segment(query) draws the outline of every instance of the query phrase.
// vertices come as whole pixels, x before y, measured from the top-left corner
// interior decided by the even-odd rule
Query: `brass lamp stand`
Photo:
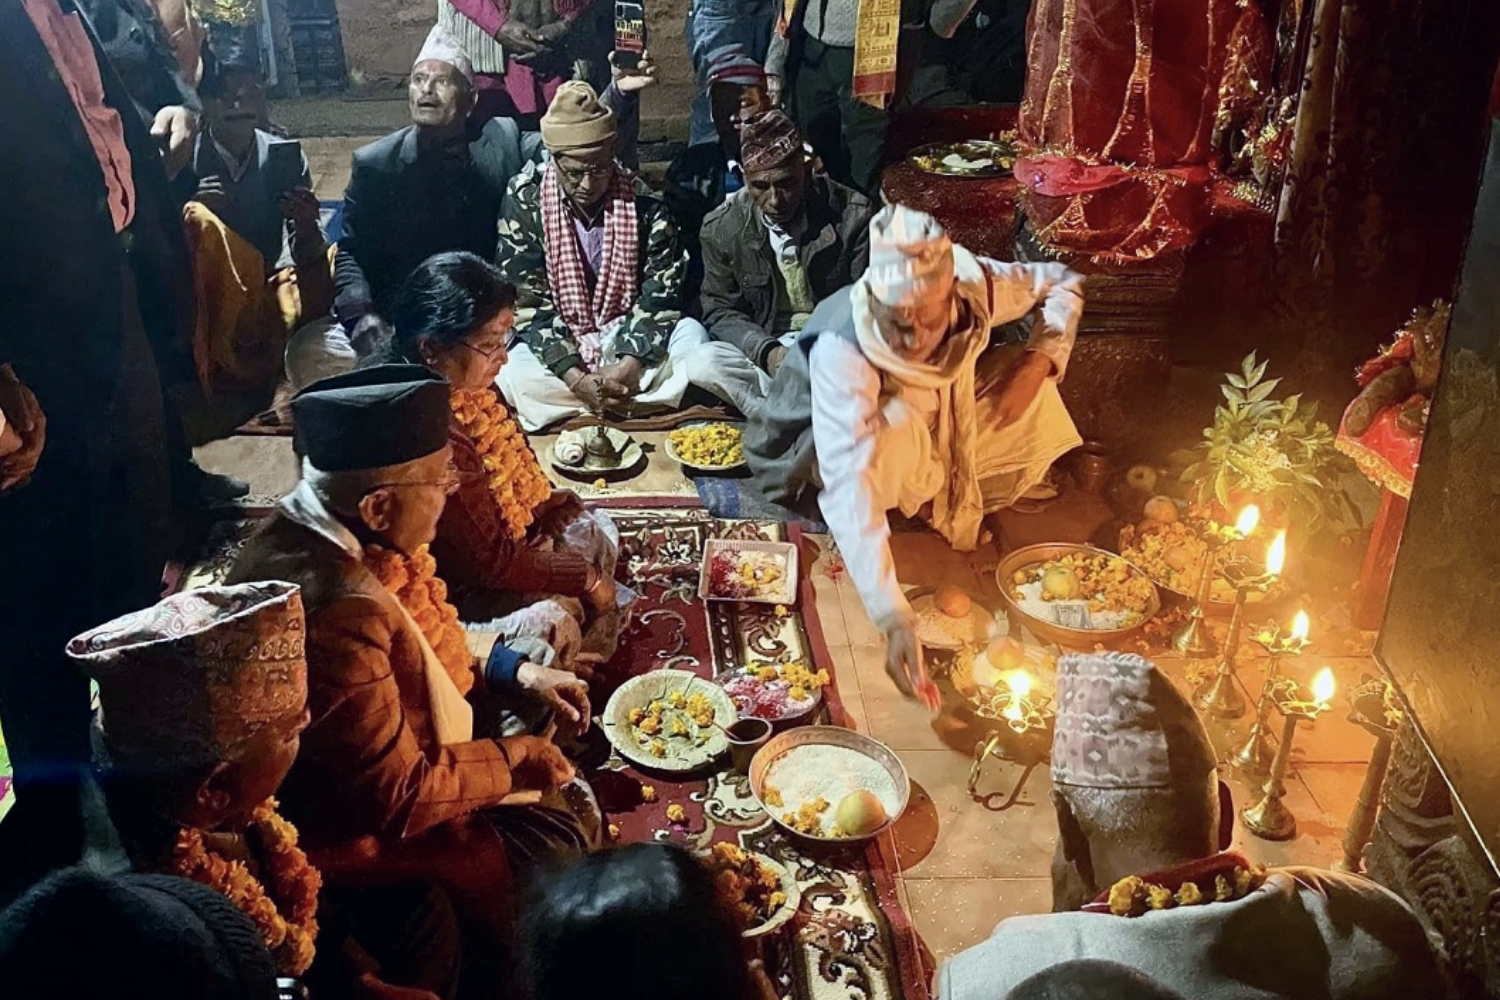
[[[1210,602],[1219,553],[1228,545],[1244,540],[1256,527],[1260,516],[1258,507],[1250,504],[1241,514],[1234,526],[1218,526],[1211,523],[1200,531],[1199,536],[1205,545],[1205,551],[1200,567],[1193,607],[1187,623],[1173,638],[1172,646],[1180,654],[1187,658],[1206,659],[1218,654],[1218,647],[1206,620],[1206,609]]]
[[[1282,841],[1293,839],[1297,830],[1296,818],[1283,802],[1286,794],[1285,778],[1298,723],[1303,720],[1312,721],[1330,708],[1328,700],[1333,691],[1317,690],[1324,685],[1321,675],[1312,700],[1299,699],[1295,681],[1285,680],[1275,683],[1271,697],[1284,719],[1282,736],[1262,799],[1242,812],[1241,817],[1245,827],[1252,834],[1265,840]],[[1332,686],[1332,673],[1325,670],[1328,688]]]
[[[1332,866],[1338,871],[1357,873],[1363,871],[1363,856],[1375,824],[1381,793],[1389,767],[1396,728],[1390,709],[1389,684],[1381,679],[1365,678],[1351,696],[1350,721],[1363,728],[1376,739],[1358,798],[1349,820],[1343,842],[1343,858]]]
[[[1265,650],[1269,656],[1264,684],[1257,704],[1256,715],[1245,744],[1229,758],[1232,767],[1248,775],[1257,776],[1266,774],[1274,756],[1269,740],[1269,714],[1275,698],[1281,659],[1286,656],[1299,657],[1310,644],[1307,635],[1307,616],[1301,611],[1291,632],[1281,633],[1273,621],[1255,636],[1254,642]]]
[[[1033,770],[1050,756],[1052,734],[1056,713],[1046,698],[1031,698],[1029,689],[1021,690],[1011,687],[1000,707],[1000,719],[1005,725],[992,731],[987,738],[976,745],[974,759],[967,783],[967,792],[973,800],[994,811],[1003,811],[1015,803],[1025,786]],[[978,788],[985,762],[992,757],[1021,764],[1024,770],[1009,794],[998,793],[980,794]]]
[[[1241,637],[1246,606],[1250,593],[1267,593],[1277,580],[1276,574],[1247,558],[1231,560],[1223,567],[1222,574],[1237,593],[1223,651],[1216,666],[1214,677],[1201,687],[1194,698],[1195,705],[1207,715],[1224,721],[1241,718],[1247,711],[1247,703],[1241,692],[1236,672],[1236,662],[1241,643]]]

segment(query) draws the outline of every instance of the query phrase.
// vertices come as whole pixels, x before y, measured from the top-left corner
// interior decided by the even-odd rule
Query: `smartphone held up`
[[[634,69],[638,67],[647,43],[646,15],[643,4],[634,0],[615,0],[615,64],[624,69]]]

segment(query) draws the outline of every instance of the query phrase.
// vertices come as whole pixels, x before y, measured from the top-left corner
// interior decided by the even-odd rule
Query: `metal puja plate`
[[[1038,638],[1069,649],[1092,650],[1095,645],[1117,643],[1136,633],[1160,611],[1161,601],[1156,585],[1143,571],[1131,565],[1129,570],[1151,584],[1151,597],[1142,617],[1130,625],[1116,628],[1094,628],[1089,618],[1086,602],[1058,602],[1048,610],[1055,618],[1051,620],[1034,615],[1011,596],[1012,579],[1015,573],[1071,554],[1119,556],[1093,546],[1073,543],[1045,543],[1014,550],[1002,560],[996,570],[996,579],[1005,608]]]
[[[1011,143],[986,140],[967,140],[957,142],[939,143],[921,147],[910,155],[911,162],[925,172],[944,176],[966,178],[997,178],[1012,175],[1017,155],[1015,147]]]
[[[606,736],[620,754],[637,765],[658,771],[691,772],[706,766],[729,748],[725,730],[736,722],[739,716],[732,699],[716,684],[686,670],[655,670],[632,678],[623,684],[610,699],[602,716]],[[681,692],[685,696],[700,694],[707,696],[713,704],[715,725],[702,729],[694,726],[693,737],[703,734],[708,738],[700,745],[691,737],[661,738],[666,747],[666,757],[657,757],[650,752],[652,737],[641,734],[628,718],[633,709],[645,709],[652,701],[666,701],[672,694]],[[670,710],[673,717],[682,714],[680,710]]]
[[[812,841],[834,844],[857,842],[874,838],[894,824],[906,810],[910,799],[910,780],[904,765],[890,748],[871,738],[844,728],[832,726],[810,726],[791,730],[775,737],[757,752],[751,764],[748,777],[752,794],[760,806],[775,823],[793,836]],[[794,830],[781,821],[780,813],[791,806],[771,807],[765,803],[763,796],[769,774],[779,760],[799,748],[818,745],[836,746],[856,752],[874,760],[887,772],[897,791],[898,799],[897,808],[890,811],[885,824],[861,837],[835,837],[807,834]]]
[[[567,477],[584,481],[624,479],[637,474],[645,465],[646,457],[639,443],[624,431],[614,428],[606,428],[606,435],[616,450],[618,462],[606,462],[587,452],[588,439],[596,433],[596,428],[566,431],[559,435],[549,451],[552,467]],[[559,445],[576,442],[584,451],[584,458],[577,464],[565,462],[558,454]]]
[[[954,653],[967,648],[986,645],[996,633],[995,616],[972,598],[969,613],[956,619],[937,608],[935,595],[923,595],[912,600],[912,608],[919,618],[918,637],[924,648]]]

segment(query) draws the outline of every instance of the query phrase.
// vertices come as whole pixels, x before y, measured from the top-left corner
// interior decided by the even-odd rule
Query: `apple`
[[[880,799],[869,790],[862,789],[849,793],[840,800],[835,811],[835,822],[839,829],[852,836],[861,837],[873,833],[887,822],[888,815]]]
[[[1081,590],[1081,581],[1072,569],[1062,566],[1055,566],[1046,570],[1042,577],[1042,594],[1044,598],[1063,601],[1075,600]]]
[[[934,605],[947,616],[958,619],[967,618],[972,608],[972,599],[965,591],[958,587],[950,585],[945,585],[938,588],[934,597]]]

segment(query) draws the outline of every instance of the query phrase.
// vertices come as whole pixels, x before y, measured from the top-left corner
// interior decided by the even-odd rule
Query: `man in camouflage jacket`
[[[575,82],[561,88],[542,124],[542,137],[552,157],[547,164],[529,166],[511,182],[502,214],[497,265],[518,286],[517,341],[497,383],[527,431],[536,431],[587,412],[637,414],[676,408],[689,384],[697,384],[745,410],[762,396],[757,372],[711,341],[700,322],[683,316],[683,286],[688,257],[663,200],[615,162],[615,118],[586,84]]]

